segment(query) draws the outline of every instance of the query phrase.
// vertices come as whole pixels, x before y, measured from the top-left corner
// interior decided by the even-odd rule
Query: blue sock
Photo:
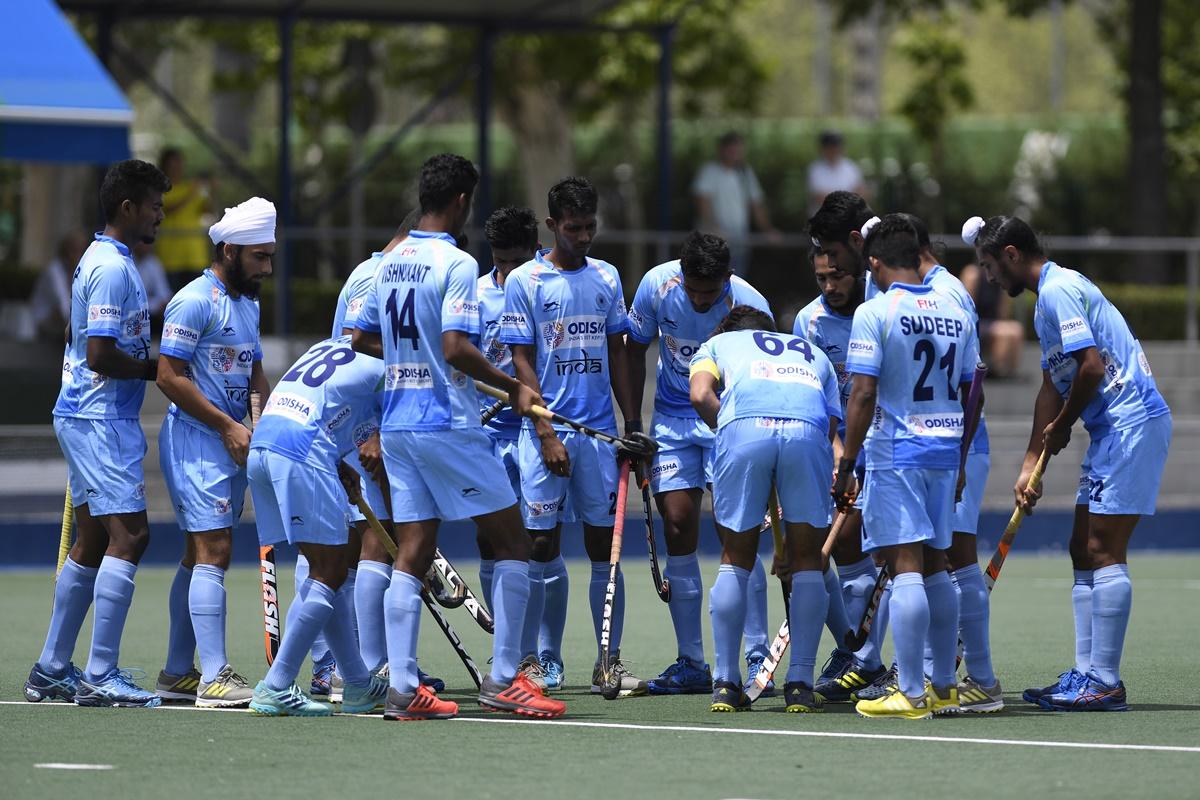
[[[1091,659],[1093,628],[1093,591],[1094,573],[1090,570],[1074,570],[1074,583],[1072,589],[1072,601],[1075,629],[1075,669],[1086,675],[1091,667]]]
[[[386,626],[384,620],[384,596],[390,584],[392,570],[390,566],[376,561],[366,560],[360,562],[355,586],[354,599],[359,628],[359,642],[360,654],[367,668],[373,672],[387,662]]]
[[[591,577],[589,587],[589,598],[599,658],[604,603],[608,580],[609,562],[595,562],[591,563]],[[624,613],[624,581],[622,572],[618,566],[618,571],[610,635],[610,650],[615,653],[620,647]]]
[[[196,642],[188,607],[188,598],[192,574],[192,570],[180,564],[170,589],[168,601],[169,621],[168,648],[164,670],[167,674],[176,676],[185,675],[193,668]]]
[[[269,688],[275,691],[282,691],[294,683],[304,659],[311,647],[313,639],[326,625],[333,613],[334,590],[320,583],[307,578],[290,607],[279,650],[264,680]]]
[[[865,666],[882,666],[882,651],[890,618],[890,604],[893,582],[889,579],[886,583],[878,604],[868,639],[863,648],[854,655]]]
[[[353,632],[355,644],[355,650],[358,650],[359,629],[356,608],[353,602],[357,578],[357,568],[347,569],[347,575],[339,591],[347,590],[350,601],[349,610],[350,630]],[[345,677],[344,673],[341,674]]]
[[[898,575],[892,580],[891,610],[895,615],[893,634],[900,689],[910,698],[924,696],[923,649],[930,622],[930,612],[922,574],[915,572],[906,572]]]
[[[822,630],[826,618],[825,607],[831,602],[831,593],[827,588],[827,578],[817,569],[793,573],[789,606],[791,641],[791,653],[786,682],[802,682],[812,689],[816,657]],[[832,593],[833,597],[840,597],[840,593],[836,587]]]
[[[714,680],[741,684],[741,672],[740,645],[747,614],[748,594],[747,588],[751,575],[749,571],[727,564],[721,564],[716,579],[709,596],[710,617],[713,630],[715,662]]]
[[[839,574],[832,568],[827,568],[822,577],[822,584],[826,592],[828,599],[825,604],[826,612],[823,618],[823,623],[829,630],[835,643],[835,647],[839,650],[843,648],[842,642],[847,631],[851,626],[843,600],[839,578]]]
[[[137,564],[111,556],[105,555],[97,571],[94,588],[94,601],[95,609],[91,650],[86,672],[90,679],[100,679],[117,666],[121,638],[135,588],[134,579],[137,569]]]
[[[493,578],[495,561],[491,559],[481,559],[478,574],[482,596],[490,613],[492,611],[491,602],[491,597],[493,589]]]
[[[498,560],[495,565],[494,574],[493,605],[496,609],[491,678],[503,685],[508,685],[513,680],[521,657],[520,648],[526,616],[526,606],[529,601],[531,580],[528,561]]]
[[[529,589],[519,641],[520,658],[530,654],[538,654],[538,637],[545,607],[544,563],[530,560],[528,566]]]
[[[1120,681],[1119,669],[1125,635],[1132,607],[1132,587],[1127,564],[1117,564],[1094,570],[1093,575],[1092,606],[1092,640],[1090,650],[1090,674],[1109,686],[1116,686]]]
[[[405,572],[393,570],[390,585],[385,594],[384,603],[386,623],[390,686],[400,693],[413,693],[419,684],[416,657],[416,652],[420,623],[422,603],[420,595],[422,586],[420,580]]]
[[[697,552],[686,555],[669,556],[664,574],[670,585],[669,610],[677,641],[678,655],[687,658],[696,665],[705,664],[701,618],[703,600],[702,595],[702,578]]]
[[[874,588],[877,577],[877,570],[872,558],[868,556],[856,563],[844,566],[838,564],[838,574],[840,581],[840,588],[850,625],[856,628],[862,617]]]
[[[925,578],[925,589],[929,611],[929,625],[927,637],[932,651],[932,668],[929,674],[934,687],[943,688],[956,685],[956,666],[959,620],[959,597],[957,588],[946,571],[941,571]]]
[[[989,598],[982,572],[977,564],[973,563],[954,571],[952,575],[959,590],[960,603],[959,618],[960,637],[963,643],[963,657],[968,675],[985,687],[994,686],[996,680],[991,660],[989,630],[990,607]]]
[[[322,633],[319,631],[312,644],[311,655],[314,672],[319,665],[327,663],[332,660],[332,655],[329,651],[329,647]],[[297,554],[294,578],[296,597],[302,597],[302,588],[306,586],[306,582],[309,578],[310,570],[307,558],[302,554]]]
[[[749,574],[747,588],[747,601],[743,634],[745,653],[747,658],[753,655],[765,656],[768,652],[769,634],[768,605],[766,589],[766,574],[760,558],[756,557],[754,565]]]
[[[223,584],[225,571],[213,565],[198,564],[194,567],[189,593],[189,608],[196,639],[203,682],[211,682],[228,662],[226,656],[225,633],[226,592]]]
[[[562,658],[562,645],[567,614],[569,591],[569,576],[565,562],[561,555],[546,563],[543,569],[545,592],[544,610],[539,635],[539,651],[549,652],[561,662]]]
[[[353,624],[354,587],[346,580],[333,596],[333,610],[323,629],[324,636],[337,663],[337,670],[347,685],[363,686],[369,682],[370,674],[359,653],[359,647]],[[325,586],[317,582],[313,582],[313,586]]]
[[[57,675],[63,671],[71,659],[79,633],[88,610],[92,603],[98,569],[81,566],[68,556],[60,574],[56,580],[53,609],[45,644],[36,664],[45,671]]]

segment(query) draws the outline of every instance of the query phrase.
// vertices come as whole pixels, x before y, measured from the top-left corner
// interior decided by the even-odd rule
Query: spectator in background
[[[161,323],[164,311],[173,294],[161,261],[155,253],[154,245],[140,242],[133,248],[133,258],[146,290],[148,307],[152,318],[152,330],[161,330]]]
[[[185,164],[182,152],[176,148],[165,148],[160,157],[160,168],[169,178],[173,188],[163,197],[165,217],[159,234],[158,255],[173,293],[200,275],[209,264],[211,251],[202,217],[209,211],[209,188],[205,182],[185,178]]]
[[[825,131],[819,135],[820,157],[809,165],[807,179],[810,215],[816,213],[827,195],[835,191],[848,191],[867,198],[867,192],[861,171],[855,162],[844,155],[844,143],[842,135],[835,131]]]
[[[696,204],[699,230],[720,236],[727,241],[731,255],[731,264],[736,274],[745,277],[749,269],[750,246],[746,239],[751,230],[751,221],[761,231],[772,237],[778,237],[778,231],[772,226],[766,205],[763,191],[751,167],[746,163],[744,138],[736,132],[728,132],[718,140],[717,160],[704,163],[691,185]]]
[[[1011,318],[1011,299],[999,286],[988,281],[977,264],[968,264],[961,270],[960,279],[974,301],[979,318],[979,332],[981,340],[981,350],[989,366],[989,377],[1004,378],[1014,377],[1017,373],[1024,340],[1024,330],[1021,323]]]
[[[40,272],[30,298],[30,310],[33,326],[40,341],[63,342],[70,317],[72,276],[90,242],[81,231],[70,231],[59,242],[55,258]]]

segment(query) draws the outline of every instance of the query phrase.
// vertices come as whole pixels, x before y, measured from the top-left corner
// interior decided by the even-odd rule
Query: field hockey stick
[[[442,580],[450,586],[452,592],[445,601],[440,597],[435,597],[440,604],[448,608],[464,606],[475,621],[488,634],[494,634],[494,620],[485,605],[478,600],[462,577],[439,549],[435,549],[433,568]]]
[[[1017,505],[1000,539],[996,550],[986,568],[984,579],[989,592],[993,589],[1018,530],[1026,514],[1021,506]],[[1043,449],[1026,485],[1026,490],[1035,489],[1040,485],[1049,456],[1048,450]]]
[[[55,575],[56,581],[64,566],[69,553],[74,522],[74,509],[69,482],[65,490],[61,529]]]
[[[481,416],[481,425],[486,425],[500,413],[507,405],[507,400],[497,400],[497,402],[483,412]]]
[[[663,602],[670,602],[670,587],[669,580],[663,579],[658,560],[652,510],[651,504],[652,500],[648,481],[644,481],[641,486],[644,509],[648,550],[652,577],[656,592]]]
[[[278,594],[275,550],[273,545],[260,545],[260,579],[263,604],[264,654],[268,666],[272,665],[279,648],[281,635],[280,612]],[[249,395],[250,429],[252,433],[257,427],[262,413],[262,397],[260,391],[250,390]]]
[[[870,598],[857,629],[849,632],[843,640],[843,648],[851,652],[855,652],[862,648],[870,634],[874,618],[887,584],[891,576],[886,562],[880,569]]]
[[[609,575],[605,591],[601,630],[601,667],[602,685],[601,694],[607,700],[614,700],[620,695],[620,678],[612,668],[611,647],[612,620],[615,604],[615,597],[618,578],[630,471],[630,461],[622,457],[620,467],[618,489],[609,565]]]
[[[421,598],[425,605],[448,640],[478,688],[482,688],[482,676],[476,664],[466,650],[460,639],[439,607],[426,590],[422,589]]]
[[[840,534],[842,528],[851,514],[857,509],[851,508],[844,511],[838,511],[836,516],[821,550],[822,558],[827,559],[830,555]]]
[[[790,642],[790,579],[780,578],[784,602],[785,618],[763,661],[753,681],[745,691],[747,696],[752,703],[760,697],[773,677]],[[772,532],[775,555],[786,557],[786,545],[776,492],[773,486],[769,496],[769,519]]]
[[[615,436],[562,416],[542,406],[534,405],[531,410],[531,415],[559,424],[564,425],[578,432],[603,442],[613,444],[630,458],[636,460],[648,460],[658,449],[657,442],[644,434],[639,432],[630,433],[623,437]],[[509,395],[504,391],[478,381],[474,383],[477,390],[506,403],[509,403]]]

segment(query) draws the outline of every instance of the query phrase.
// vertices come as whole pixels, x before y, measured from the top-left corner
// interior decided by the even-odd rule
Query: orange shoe
[[[386,720],[405,721],[440,719],[450,719],[458,715],[458,706],[455,702],[441,699],[427,686],[421,685],[412,693],[399,693],[393,688],[389,688],[384,716]]]
[[[489,673],[484,679],[477,701],[485,708],[502,711],[507,711],[521,715],[542,718],[551,718],[561,716],[565,711],[565,703],[547,697],[524,674],[518,674],[510,685],[506,686],[492,679]]]

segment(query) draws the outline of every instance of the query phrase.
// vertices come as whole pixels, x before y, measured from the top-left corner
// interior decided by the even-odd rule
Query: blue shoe
[[[309,695],[314,699],[328,702],[332,700],[331,696],[335,679],[336,661],[331,660],[324,663],[314,665]]]
[[[366,685],[358,686],[348,684],[344,685],[341,712],[349,714],[366,714],[383,711],[386,703],[389,684],[388,680],[372,675]]]
[[[1039,704],[1039,700],[1042,696],[1070,692],[1085,680],[1085,676],[1073,667],[1071,669],[1060,674],[1057,682],[1043,688],[1030,688],[1025,690],[1022,695],[1023,699],[1030,703]]]
[[[888,671],[881,665],[874,669],[867,669],[858,660],[848,653],[845,654],[848,658],[841,658],[842,651],[835,650],[813,690],[826,702],[833,703],[849,702],[855,692],[865,689]],[[841,665],[840,671],[834,672],[832,668],[837,664]]]
[[[88,707],[138,707],[149,708],[161,706],[162,700],[155,693],[143,689],[135,684],[129,671],[114,668],[99,680],[91,681],[84,677],[80,677],[77,691],[74,698],[76,705]]]
[[[747,671],[747,679],[743,687],[745,689],[754,684],[758,672],[762,669],[765,658],[763,654],[755,653],[746,657]],[[773,679],[769,681],[759,697],[773,697],[776,693],[776,687]]]
[[[737,712],[750,711],[752,707],[752,702],[742,687],[736,683],[728,681],[715,681],[714,686],[710,711],[715,712]]]
[[[30,702],[39,702],[43,700],[62,700],[66,702],[74,702],[82,672],[72,663],[68,663],[61,672],[56,675],[44,671],[35,662],[24,685],[25,699]]]
[[[253,713],[268,716],[330,716],[333,709],[328,705],[312,701],[294,684],[284,690],[276,691],[269,688],[264,681],[260,681],[255,688],[249,707]]]
[[[445,682],[440,678],[432,676],[424,672],[418,666],[418,676],[420,684],[429,687],[436,693],[442,693],[445,689]],[[383,700],[386,701],[386,695]]]
[[[1037,701],[1038,705],[1047,710],[1056,711],[1125,711],[1129,710],[1126,698],[1126,691],[1122,681],[1114,687],[1103,683],[1091,673],[1077,680],[1071,688],[1062,692],[1043,694]]]
[[[711,671],[708,664],[698,665],[686,657],[680,656],[657,677],[648,682],[649,695],[709,694],[713,688]]]
[[[543,679],[545,683],[547,692],[561,690],[564,684],[565,676],[564,664],[549,651],[543,651],[538,655],[544,671]]]

